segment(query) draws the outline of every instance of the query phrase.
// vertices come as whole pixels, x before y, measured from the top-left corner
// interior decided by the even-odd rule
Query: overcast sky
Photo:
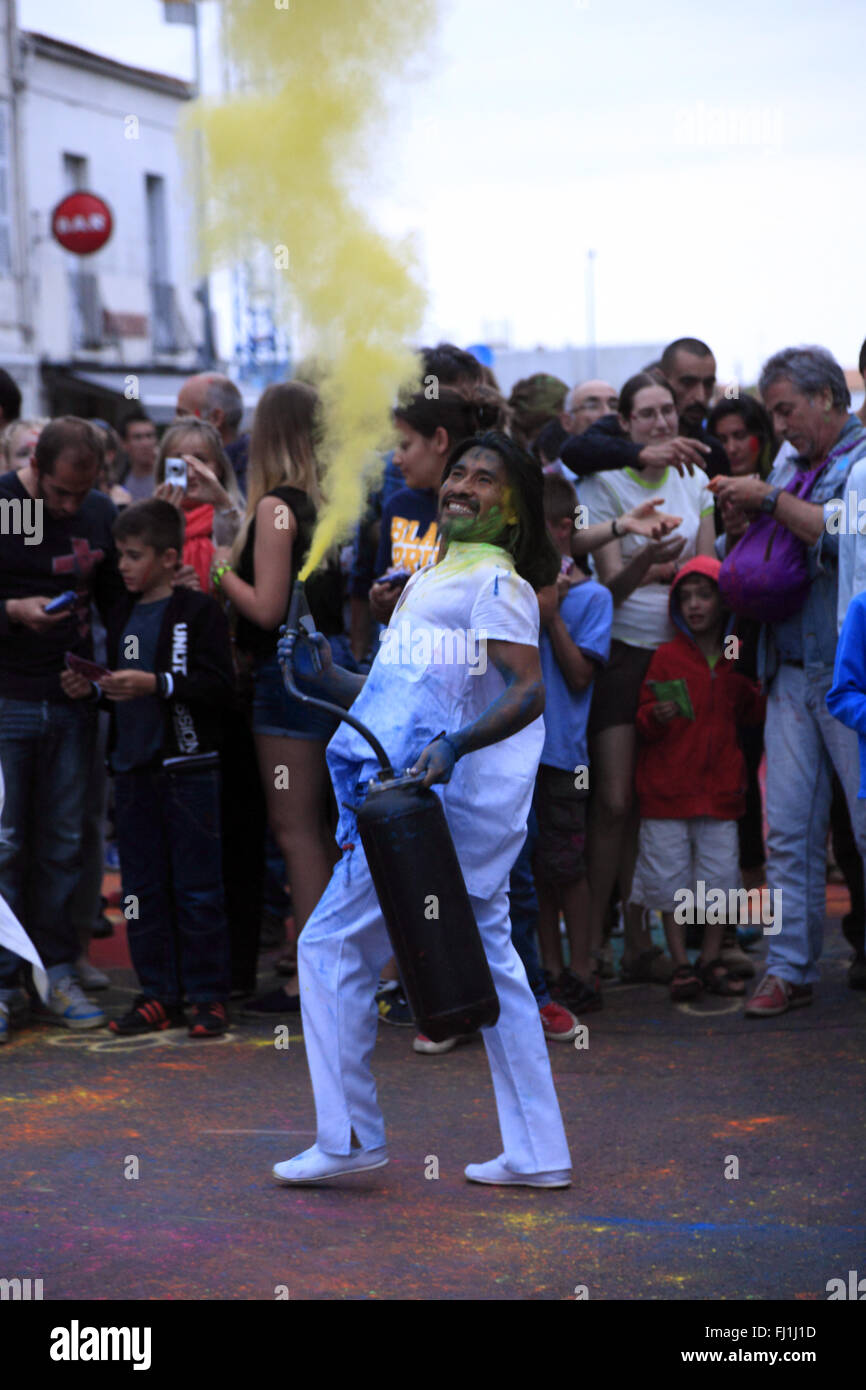
[[[556,346],[586,342],[585,266],[587,249],[596,250],[596,329],[601,344],[661,341],[688,334],[705,338],[716,350],[722,375],[750,380],[769,351],[792,343],[821,342],[847,366],[854,365],[866,330],[863,272],[866,183],[864,172],[865,0],[652,0],[442,0],[440,30],[423,77],[406,84],[381,162],[382,184],[371,210],[388,233],[416,232],[430,298],[424,336],[475,342],[506,325],[512,346]],[[19,0],[20,23],[130,62],[187,77],[193,71],[190,29],[164,24],[159,0]],[[215,28],[216,0],[206,0],[205,33]]]

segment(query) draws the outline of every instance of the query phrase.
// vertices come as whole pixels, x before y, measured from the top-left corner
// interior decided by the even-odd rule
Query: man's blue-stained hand
[[[277,644],[277,656],[279,661],[290,663],[295,680],[301,682],[304,686],[311,685],[319,689],[326,686],[333,672],[333,659],[330,645],[325,636],[317,632],[313,634],[299,634],[291,630],[280,637]],[[318,660],[320,669],[317,670],[314,661],[314,651]]]
[[[447,784],[450,780],[457,758],[456,752],[452,744],[443,737],[439,737],[425,747],[409,771],[414,775],[423,775],[421,785],[427,787],[439,782]]]

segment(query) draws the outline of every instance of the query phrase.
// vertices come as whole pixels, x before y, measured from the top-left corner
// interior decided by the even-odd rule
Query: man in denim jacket
[[[812,984],[818,979],[825,911],[826,853],[834,768],[844,788],[858,850],[866,858],[866,803],[858,801],[858,736],[831,717],[825,697],[832,683],[837,637],[839,533],[836,518],[848,475],[856,461],[866,457],[866,429],[849,410],[850,394],[841,368],[828,351],[818,347],[784,349],[770,358],[762,369],[759,388],[778,435],[794,449],[763,483],[757,476],[723,479],[717,492],[752,515],[769,514],[805,543],[812,582],[804,607],[789,619],[763,626],[759,648],[758,674],[769,694],[765,738],[767,757],[768,887],[781,891],[770,934],[766,974],[746,1008],[748,1017],[769,1017],[812,1002]],[[782,491],[797,472],[810,471],[823,464],[807,501]]]

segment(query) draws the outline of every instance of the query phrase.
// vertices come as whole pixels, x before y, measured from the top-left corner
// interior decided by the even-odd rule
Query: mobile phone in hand
[[[75,604],[78,596],[76,591],[69,590],[63,593],[48,603],[43,611],[47,614],[53,614],[64,610]]]
[[[108,668],[80,657],[72,652],[65,652],[65,663],[68,669],[83,676],[92,682],[97,683],[110,673]]]
[[[184,459],[179,457],[167,457],[165,461],[165,482],[169,484],[186,490],[188,485],[188,474],[187,465]]]
[[[408,581],[411,576],[410,571],[403,569],[392,570],[387,572],[376,581],[379,583],[402,589]]]

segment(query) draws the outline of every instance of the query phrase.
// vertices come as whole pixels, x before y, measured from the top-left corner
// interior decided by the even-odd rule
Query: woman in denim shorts
[[[237,613],[236,643],[240,655],[251,664],[253,680],[253,730],[271,830],[285,860],[292,896],[296,932],[300,932],[325,888],[338,855],[328,821],[328,781],[324,750],[336,728],[337,721],[288,697],[275,651],[279,626],[284,622],[293,586],[308,551],[321,498],[314,442],[319,397],[312,388],[296,381],[272,385],[262,394],[254,418],[249,448],[248,496],[245,520],[231,550],[224,548],[215,553],[214,576]],[[253,1012],[285,1012],[299,1009],[296,981],[246,1006]],[[317,622],[328,578],[317,571],[307,585],[307,596]]]

